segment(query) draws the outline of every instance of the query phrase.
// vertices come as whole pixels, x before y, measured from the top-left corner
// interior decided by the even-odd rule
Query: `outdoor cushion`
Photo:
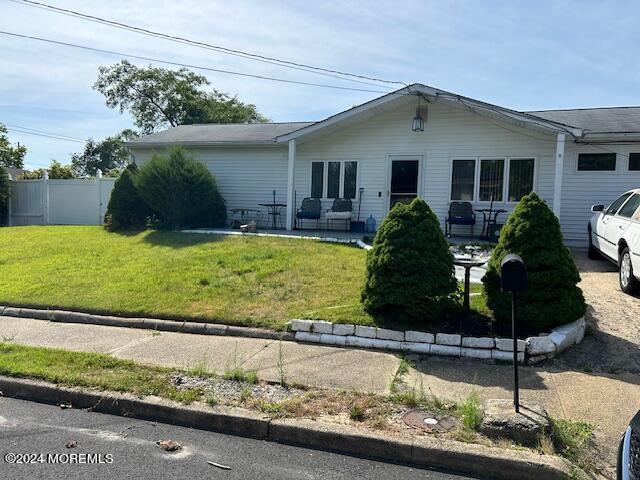
[[[349,220],[351,217],[351,211],[335,212],[330,211],[326,213],[326,217],[327,219],[336,220]]]

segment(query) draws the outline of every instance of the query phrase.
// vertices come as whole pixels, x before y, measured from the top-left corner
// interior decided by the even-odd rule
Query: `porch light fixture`
[[[417,105],[415,117],[413,118],[412,125],[412,131],[417,132],[423,132],[424,130],[424,120],[421,114],[420,107],[420,95],[418,95],[418,105]]]

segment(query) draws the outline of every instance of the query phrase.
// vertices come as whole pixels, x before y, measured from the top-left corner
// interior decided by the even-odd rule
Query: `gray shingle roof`
[[[557,110],[535,111],[525,112],[544,119],[583,129],[586,133],[593,132],[614,132],[619,133],[636,132],[640,132],[640,107],[634,106],[632,107],[618,107],[575,109]]]
[[[233,144],[237,143],[250,144],[272,143],[274,138],[315,123],[313,122],[289,122],[287,123],[265,123],[243,124],[212,124],[182,125],[138,138],[126,143],[132,146],[181,143],[182,144]]]

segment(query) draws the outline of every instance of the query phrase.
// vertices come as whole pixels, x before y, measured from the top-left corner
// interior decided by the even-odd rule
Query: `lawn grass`
[[[190,397],[196,392],[180,391],[170,384],[168,378],[172,370],[164,368],[140,365],[128,360],[120,360],[105,354],[73,352],[64,350],[40,347],[31,347],[9,343],[0,343],[0,375],[38,379],[70,387],[84,387],[121,392],[127,392],[140,396],[155,395],[190,404]]]
[[[66,309],[119,315],[173,318],[196,318],[208,321],[283,329],[291,318],[308,318],[369,325],[383,324],[363,311],[359,299],[365,271],[365,251],[351,246],[295,239],[207,235],[149,231],[120,234],[107,232],[96,226],[5,227],[0,230],[0,304]],[[475,309],[482,309],[482,297],[474,296],[471,301]]]

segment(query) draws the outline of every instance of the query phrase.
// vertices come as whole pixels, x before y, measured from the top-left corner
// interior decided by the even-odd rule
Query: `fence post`
[[[11,174],[8,175],[9,179],[9,194],[7,206],[7,226],[12,226],[12,201],[13,183],[14,181],[11,175]]]
[[[50,222],[50,203],[49,180],[49,173],[45,169],[42,180],[44,187],[45,191],[43,209],[43,224],[47,226]]]
[[[98,195],[97,201],[98,209],[98,220],[97,224],[100,225],[102,224],[102,218],[101,214],[102,206],[101,187],[102,171],[99,169],[97,169],[96,176],[97,195]]]

